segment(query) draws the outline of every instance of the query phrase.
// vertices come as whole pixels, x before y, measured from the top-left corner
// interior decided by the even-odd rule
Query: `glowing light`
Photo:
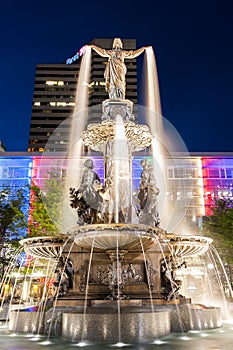
[[[82,347],[84,347],[90,345],[90,344],[84,341],[80,341],[79,343],[75,344],[75,346]]]
[[[131,344],[127,344],[122,342],[119,342],[115,344],[110,345],[113,347],[117,347],[121,348],[122,347],[128,346]]]
[[[166,343],[168,342],[164,341],[157,339],[159,340],[156,340],[151,344],[162,345]]]
[[[33,334],[26,334],[25,336],[26,338],[30,338],[34,336]]]
[[[52,86],[57,84],[57,81],[46,81],[46,85]]]
[[[214,265],[211,263],[210,262],[207,266],[207,268],[211,270],[214,269]]]
[[[38,341],[41,337],[38,333],[37,335],[30,339],[30,340],[34,341]]]
[[[66,64],[72,64],[74,62],[85,53],[86,49],[84,45],[83,47],[81,47],[77,53],[73,56],[72,57],[67,59],[66,62]]]
[[[39,343],[41,345],[49,345],[54,344],[50,341],[44,341]]]
[[[201,333],[200,336],[203,337],[208,337],[209,335],[205,333]]]
[[[201,332],[198,330],[190,330],[189,333],[198,334]]]
[[[188,341],[192,339],[191,338],[187,336],[181,336],[179,339],[184,341]]]

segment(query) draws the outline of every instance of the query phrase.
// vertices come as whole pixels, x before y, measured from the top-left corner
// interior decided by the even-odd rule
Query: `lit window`
[[[57,102],[57,106],[66,106],[66,102]]]
[[[50,102],[51,107],[52,106],[56,106],[56,102]]]
[[[64,84],[64,81],[58,81],[58,85],[61,86],[65,85]]]
[[[53,86],[53,85],[57,85],[57,81],[52,81],[48,80],[50,81],[46,81],[46,85]]]
[[[36,102],[34,102],[34,106],[40,106],[40,102],[38,101]]]

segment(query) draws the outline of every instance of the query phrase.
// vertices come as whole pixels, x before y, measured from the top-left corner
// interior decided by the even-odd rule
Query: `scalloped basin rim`
[[[19,242],[21,245],[24,245],[28,243],[34,243],[38,244],[39,243],[44,244],[53,242],[54,243],[61,243],[67,240],[68,236],[64,234],[58,234],[60,235],[49,236],[45,236],[29,237],[24,239]]]
[[[139,249],[142,245],[145,250],[149,249],[150,247],[158,242],[158,236],[165,231],[156,227],[152,227],[147,225],[127,224],[100,224],[98,225],[92,225],[78,226],[70,230],[69,234],[73,235],[76,244],[81,247],[89,250],[93,247],[95,250],[104,251],[117,248],[122,249],[130,250],[135,250]]]
[[[82,232],[94,230],[96,231],[100,231],[108,229],[113,230],[121,231],[130,230],[130,231],[137,230],[142,230],[153,233],[160,234],[165,234],[165,230],[161,228],[153,226],[140,224],[134,224],[117,223],[113,223],[109,224],[94,224],[79,226],[72,228],[67,233],[72,235],[76,233],[72,231],[78,231]]]
[[[167,233],[166,236],[166,238],[168,238],[170,242],[178,243],[180,240],[180,242],[184,241],[195,242],[207,243],[211,244],[213,241],[213,239],[209,237],[197,235],[181,235],[173,233]]]

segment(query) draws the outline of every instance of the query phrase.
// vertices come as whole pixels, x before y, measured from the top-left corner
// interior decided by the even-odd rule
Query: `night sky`
[[[137,39],[137,48],[144,46],[153,46],[157,63],[163,116],[176,128],[190,152],[233,152],[233,6],[232,0],[144,0],[138,3],[133,1],[70,0],[66,1],[54,0],[7,0],[0,3],[0,34],[1,38],[0,73],[1,80],[0,91],[1,115],[0,138],[6,146],[7,151],[26,151],[28,140],[36,63],[61,63],[94,38],[111,38],[116,37]]]

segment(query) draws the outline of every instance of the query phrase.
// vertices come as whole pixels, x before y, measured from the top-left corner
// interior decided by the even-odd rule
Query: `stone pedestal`
[[[129,100],[113,100],[109,99],[104,101],[103,100],[102,107],[103,114],[102,116],[102,120],[108,120],[113,119],[111,120],[116,120],[116,118],[119,114],[121,116],[123,120],[132,120],[132,122],[135,118],[133,114],[132,115],[133,107],[133,102]]]

